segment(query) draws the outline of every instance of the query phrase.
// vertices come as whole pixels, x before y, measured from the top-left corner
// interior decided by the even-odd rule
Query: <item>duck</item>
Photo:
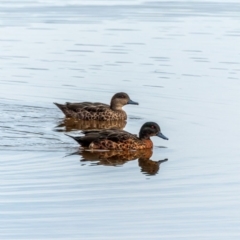
[[[145,122],[142,126],[139,132],[139,137],[135,134],[130,133],[124,130],[116,129],[99,130],[95,130],[83,131],[84,136],[75,137],[77,136],[66,135],[72,138],[80,144],[83,149],[100,150],[132,150],[149,149],[153,149],[153,143],[149,137],[156,136],[168,141],[168,138],[162,134],[160,127],[157,123],[153,122]]]
[[[91,102],[71,103],[67,102],[64,104],[54,103],[65,115],[66,117],[70,118],[74,118],[80,120],[88,120],[107,121],[122,120],[126,120],[127,116],[126,112],[122,109],[122,107],[128,104],[138,105],[138,102],[131,100],[128,94],[123,92],[119,92],[119,93],[114,94],[111,100],[110,105],[102,103],[96,102]]]

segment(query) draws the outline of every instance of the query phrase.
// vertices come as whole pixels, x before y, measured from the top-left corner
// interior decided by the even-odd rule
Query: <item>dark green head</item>
[[[146,122],[141,128],[139,134],[139,138],[142,139],[148,139],[152,136],[157,136],[166,140],[168,140],[168,138],[164,136],[161,132],[160,126],[157,123],[153,122]]]
[[[112,97],[110,107],[112,108],[110,109],[117,110],[122,110],[122,107],[127,104],[131,104],[138,105],[138,103],[131,100],[127,93],[122,92],[118,92],[120,93],[117,93]]]

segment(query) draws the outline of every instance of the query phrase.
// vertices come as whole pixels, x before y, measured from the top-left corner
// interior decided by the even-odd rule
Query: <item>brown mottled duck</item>
[[[121,92],[119,92],[114,95],[111,100],[110,105],[104,104],[105,103],[93,102],[70,103],[69,102],[62,104],[54,103],[65,115],[66,117],[79,119],[84,120],[92,120],[105,121],[122,120],[126,120],[127,116],[126,112],[121,108],[127,104],[131,104],[138,105],[138,103],[131,100],[127,93]]]

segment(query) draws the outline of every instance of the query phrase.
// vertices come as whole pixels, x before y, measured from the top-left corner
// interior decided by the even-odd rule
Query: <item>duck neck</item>
[[[150,136],[144,132],[140,131],[139,136],[140,139],[143,140],[150,140]]]
[[[110,108],[114,111],[122,111],[122,105],[114,102],[112,101],[110,105]]]

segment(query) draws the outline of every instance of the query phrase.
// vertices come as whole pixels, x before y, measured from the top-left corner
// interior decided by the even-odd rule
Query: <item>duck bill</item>
[[[139,105],[139,103],[131,100],[130,98],[128,102],[126,103],[128,104]]]
[[[160,132],[156,135],[159,137],[163,139],[167,140],[169,139]]]

